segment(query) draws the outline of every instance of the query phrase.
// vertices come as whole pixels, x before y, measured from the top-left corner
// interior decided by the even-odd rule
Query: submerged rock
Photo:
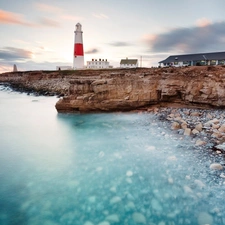
[[[206,212],[201,212],[200,214],[199,212],[198,219],[198,224],[201,225],[213,225],[213,219],[211,215]]]
[[[95,224],[89,221],[87,221],[82,225],[93,225]]]
[[[155,199],[153,198],[151,201],[152,210],[153,209],[157,211],[162,211],[163,209],[159,202]]]
[[[106,220],[113,223],[117,223],[120,222],[119,216],[116,214],[110,214],[112,215],[108,215],[105,219]]]
[[[146,219],[144,215],[138,212],[136,212],[132,214],[132,219],[133,219],[135,223],[146,224]]]
[[[103,221],[99,223],[97,224],[99,225],[109,225],[111,224],[107,221]]]
[[[121,202],[121,198],[118,196],[114,196],[114,197],[110,199],[110,204],[115,204]]]
[[[126,172],[126,176],[130,177],[133,176],[133,172],[129,170],[129,171]]]

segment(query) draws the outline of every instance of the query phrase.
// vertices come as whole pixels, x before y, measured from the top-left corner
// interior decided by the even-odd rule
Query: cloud
[[[130,44],[126,42],[122,42],[118,41],[119,42],[115,42],[108,44],[115,47],[121,47],[130,46]]]
[[[50,19],[44,17],[40,18],[38,22],[30,22],[26,21],[23,17],[23,15],[18,14],[7,11],[0,10],[0,24],[9,24],[13,25],[13,24],[25,26],[34,27],[60,27],[60,23],[57,21]]]
[[[202,26],[198,26],[187,28],[177,28],[161,34],[146,36],[144,40],[149,46],[149,51],[154,52],[165,52],[188,53],[204,52],[211,51],[221,51],[225,49],[225,22],[207,23],[202,20],[202,22],[198,24]]]
[[[209,25],[211,25],[211,21],[206,18],[201,18],[196,21],[196,25],[199,27],[205,27]]]
[[[43,17],[40,19],[40,23],[42,26],[55,27],[60,27],[60,23],[57,21]]]
[[[60,18],[64,19],[62,20],[75,21],[80,21],[84,19],[83,17],[80,17],[72,15],[64,14],[66,15],[61,15]]]
[[[85,52],[85,54],[95,54],[100,52],[98,49],[94,48],[92,49],[91,49]]]
[[[10,61],[14,61],[27,60],[33,58],[34,56],[33,52],[23,49],[11,47],[6,47],[2,49],[0,49],[0,61],[6,61],[6,62]]]
[[[92,16],[99,19],[107,19],[110,18],[106,15],[102,13],[98,14],[93,13]]]
[[[35,3],[35,7],[36,6],[38,10],[52,13],[59,13],[63,11],[62,8],[51,5],[50,5],[43,3]]]
[[[0,23],[5,24],[15,24],[28,26],[32,26],[35,25],[31,23],[24,20],[23,16],[19,14],[13,13],[8,11],[0,10]]]

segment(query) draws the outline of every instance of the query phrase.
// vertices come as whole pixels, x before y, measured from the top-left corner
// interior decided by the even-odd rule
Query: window
[[[211,60],[210,63],[210,65],[216,65],[216,60]]]
[[[205,60],[201,60],[200,64],[202,65],[206,65],[206,61]]]
[[[218,60],[218,65],[224,65],[225,64],[225,60]]]

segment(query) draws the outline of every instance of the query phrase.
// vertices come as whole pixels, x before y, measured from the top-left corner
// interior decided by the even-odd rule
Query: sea
[[[36,96],[15,92],[8,87],[0,84],[0,225],[138,225],[142,224],[151,225],[208,225],[220,225],[225,224],[225,181],[223,171],[214,171],[209,168],[211,163],[216,162],[224,164],[224,157],[220,154],[213,154],[210,150],[194,148],[190,138],[182,138],[174,133],[152,113],[140,113],[135,112],[125,113],[78,113],[74,114],[64,113],[58,113],[55,108],[55,104],[59,99],[55,97]]]

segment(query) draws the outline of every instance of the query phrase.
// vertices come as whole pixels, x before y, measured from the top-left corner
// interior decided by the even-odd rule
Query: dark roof
[[[170,56],[164,60],[163,60],[158,63],[169,63],[177,61],[179,62],[184,61],[191,61],[208,60],[225,60],[225,52],[215,52],[213,53],[200,53],[194,54],[178,55],[174,55]]]
[[[120,64],[137,64],[137,61],[139,60],[135,59],[121,59]]]

